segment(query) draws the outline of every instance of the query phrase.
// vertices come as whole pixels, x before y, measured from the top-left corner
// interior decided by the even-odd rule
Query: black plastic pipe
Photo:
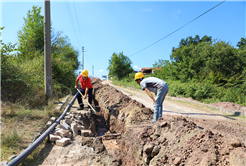
[[[66,108],[63,113],[49,128],[35,141],[27,148],[20,154],[9,163],[8,162],[7,166],[16,166],[24,160],[32,151],[36,149],[39,144],[43,142],[43,141],[54,129],[57,125],[58,123],[59,125],[60,120],[62,120],[68,110],[74,101],[76,97],[76,95],[75,95]]]

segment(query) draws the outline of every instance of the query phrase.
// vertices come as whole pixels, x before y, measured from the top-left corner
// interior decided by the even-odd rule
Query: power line
[[[73,3],[75,11],[77,22],[77,24],[79,32],[80,37],[82,41],[82,45],[83,44],[83,40],[81,36],[81,35],[80,31],[81,33],[79,24],[78,20],[77,13],[74,1],[73,2]]]
[[[77,31],[75,26],[73,25],[75,25],[73,19],[71,12],[69,3],[67,4],[65,0],[64,0],[67,11],[71,25],[76,39],[77,39],[78,42],[82,44],[82,43],[80,39],[80,37],[79,39],[77,34],[76,36]]]
[[[155,42],[148,46],[133,54],[128,57],[130,57],[137,54],[142,51],[150,47],[164,39],[176,32],[186,26],[200,17],[204,15],[210,11],[217,7],[226,1],[227,0],[225,0],[223,1],[210,9],[205,12],[192,20],[181,27],[172,32],[164,37]]]

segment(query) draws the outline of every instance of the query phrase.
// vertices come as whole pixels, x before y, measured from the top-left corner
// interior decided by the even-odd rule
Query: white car
[[[101,81],[102,80],[107,80],[107,76],[106,75],[102,75]]]

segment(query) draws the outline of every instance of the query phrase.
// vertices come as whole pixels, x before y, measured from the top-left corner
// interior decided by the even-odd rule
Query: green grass
[[[246,85],[244,84],[238,87],[222,87],[224,86],[219,87],[218,85],[205,82],[195,82],[191,81],[187,82],[181,82],[177,80],[173,80],[167,79],[169,80],[165,80],[169,86],[169,90],[168,95],[171,96],[179,96],[188,98],[190,97],[195,100],[202,102],[207,103],[230,102],[235,103],[245,106],[246,106],[246,96],[245,87]],[[117,78],[113,79],[113,80],[112,84],[119,85],[117,86],[129,87],[137,89],[141,89],[141,85],[140,87],[134,80],[134,78],[135,77],[132,76],[119,80]]]
[[[131,80],[131,82],[124,80],[119,80],[121,81],[117,80],[113,80],[112,84],[125,87],[129,87],[137,89],[141,89],[141,86],[136,83],[135,80],[133,83]]]
[[[20,134],[17,134],[19,133],[15,130],[17,129],[13,129],[13,130],[7,132],[3,134],[1,134],[1,146],[6,146],[8,148],[13,148],[17,146],[18,146],[18,145],[22,140],[22,138]]]
[[[55,109],[57,101],[53,100],[49,100],[48,105],[40,109],[32,109],[28,107],[22,105],[10,103],[3,102],[1,110],[1,119],[2,123],[1,128],[1,161],[8,160],[8,158],[14,154],[19,155],[24,149],[28,147],[33,140],[45,126],[45,125],[53,116],[57,118],[64,112]],[[43,141],[39,147],[33,152],[28,157],[28,162],[34,162],[38,161],[37,154],[39,154],[44,146],[46,146],[46,141]],[[67,102],[71,100],[73,96],[70,97]]]

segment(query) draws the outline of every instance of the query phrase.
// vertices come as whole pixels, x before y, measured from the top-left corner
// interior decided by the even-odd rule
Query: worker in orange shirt
[[[88,71],[83,69],[82,74],[80,74],[77,78],[75,82],[75,89],[78,89],[78,81],[80,81],[81,87],[79,90],[84,96],[84,99],[88,98],[87,97],[87,95],[89,95],[88,100],[89,103],[92,104],[92,94],[93,88],[91,83],[91,79],[88,76]],[[77,100],[80,107],[76,110],[82,110],[84,109],[84,105],[83,103],[81,94],[78,92],[76,93],[77,97]],[[89,109],[89,106],[88,107]]]

